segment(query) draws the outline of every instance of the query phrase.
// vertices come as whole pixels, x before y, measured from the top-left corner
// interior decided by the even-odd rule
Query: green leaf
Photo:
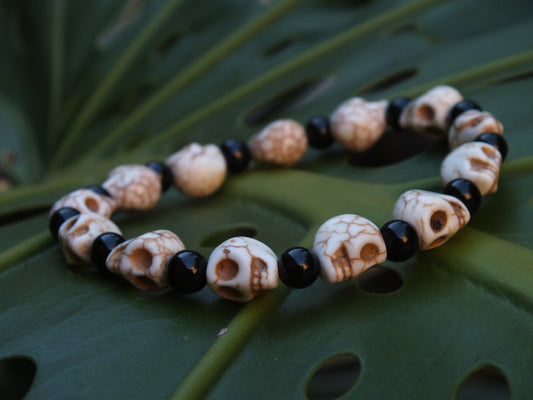
[[[533,3],[523,0],[499,1],[379,0],[301,2],[296,0],[215,2],[115,0],[107,1],[1,1],[0,70],[0,170],[18,183],[0,195],[0,389],[7,375],[21,373],[29,382],[26,398],[200,399],[251,398],[447,399],[452,398],[528,398],[533,388],[528,369],[533,360],[530,344],[533,331],[533,198],[533,144],[530,94],[533,90]],[[437,84],[451,84],[502,120],[510,149],[496,193],[484,197],[482,206],[467,226],[443,246],[401,263],[386,262],[353,281],[331,286],[321,281],[302,291],[281,287],[244,305],[222,300],[206,289],[192,296],[141,294],[121,280],[69,268],[47,231],[48,209],[54,201],[71,190],[103,180],[113,166],[165,158],[191,141],[219,143],[228,137],[248,138],[272,119],[287,117],[304,122],[314,115],[327,115],[344,99],[358,95],[373,99],[417,95]],[[396,199],[408,189],[441,190],[439,166],[448,149],[445,142],[391,130],[365,154],[348,154],[337,146],[325,151],[310,150],[293,170],[254,166],[244,173],[230,177],[218,193],[200,201],[170,190],[151,212],[120,213],[114,219],[128,238],[161,228],[176,232],[188,247],[206,255],[223,240],[235,235],[253,235],[279,254],[295,244],[310,247],[316,230],[328,218],[343,213],[358,213],[380,226],[388,220]],[[15,370],[12,359],[36,363],[35,378],[30,368]],[[479,375],[489,379],[485,385],[476,384]]]

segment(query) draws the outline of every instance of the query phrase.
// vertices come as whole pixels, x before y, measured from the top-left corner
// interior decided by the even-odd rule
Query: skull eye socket
[[[226,281],[230,280],[234,278],[238,275],[239,269],[238,264],[234,261],[230,259],[223,259],[216,265],[215,272],[217,277],[222,280]]]
[[[379,253],[379,247],[372,243],[367,243],[369,244],[365,244],[361,250],[360,255],[361,259],[365,261],[371,261],[376,259]]]
[[[439,210],[432,214],[432,215],[429,222],[430,222],[430,226],[432,230],[436,233],[441,231],[446,225],[447,221],[447,213],[441,210]]]
[[[93,212],[98,212],[99,208],[99,205],[96,199],[90,197],[85,200],[85,204],[88,209]]]
[[[67,231],[70,231],[73,226],[74,226],[77,221],[79,217],[80,216],[76,216],[69,219],[63,223],[62,228],[64,225],[64,229]]]
[[[427,104],[423,104],[418,108],[417,113],[418,118],[426,122],[431,122],[433,121],[435,116],[435,112],[433,108]]]
[[[139,248],[141,249],[136,249],[131,253],[130,258],[132,263],[135,267],[139,269],[146,270],[150,268],[152,263],[153,258],[151,253],[143,248]]]
[[[491,159],[496,159],[497,155],[496,156],[496,151],[490,146],[483,146],[481,149],[486,156]]]

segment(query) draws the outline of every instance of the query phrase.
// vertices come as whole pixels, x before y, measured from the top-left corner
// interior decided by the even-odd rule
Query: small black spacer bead
[[[387,252],[387,259],[394,261],[404,261],[415,255],[419,247],[419,239],[416,230],[408,223],[402,220],[391,220],[384,224],[380,230],[386,246]]]
[[[506,141],[503,135],[493,132],[485,132],[477,136],[474,141],[486,143],[496,148],[500,152],[503,162],[507,156],[508,150],[508,146]]]
[[[449,111],[447,117],[447,127],[451,127],[457,117],[463,113],[470,110],[477,110],[482,111],[482,108],[475,102],[471,100],[461,100],[452,107]]]
[[[106,265],[106,261],[108,256],[113,249],[125,241],[125,238],[119,234],[114,232],[105,232],[97,237],[93,242],[91,252],[91,258],[93,262],[98,268],[102,272],[108,272]]]
[[[90,190],[95,193],[101,195],[106,196],[112,198],[112,195],[101,185],[91,185],[86,187],[87,190]]]
[[[317,278],[320,272],[320,264],[315,254],[303,247],[293,247],[286,250],[280,257],[278,261],[278,266],[279,276],[283,283],[288,286],[294,288],[304,288],[310,286]]]
[[[207,283],[206,278],[207,260],[200,254],[191,250],[182,250],[171,257],[168,262],[167,267],[168,268],[167,277],[169,284],[178,292],[184,294],[189,294],[197,292],[203,288]]]
[[[55,211],[51,216],[49,222],[49,228],[53,238],[56,240],[58,239],[58,232],[62,224],[69,219],[81,213],[79,211],[71,207],[62,207]]]
[[[447,183],[443,190],[444,194],[450,195],[458,199],[466,206],[472,216],[479,208],[481,203],[482,196],[479,189],[472,181],[462,178],[457,178]]]
[[[146,164],[147,167],[151,169],[160,176],[162,191],[163,192],[167,191],[170,187],[174,181],[174,178],[172,172],[168,166],[164,163],[159,161],[151,161]]]
[[[326,148],[332,145],[334,141],[331,131],[329,118],[322,116],[317,116],[310,119],[307,123],[305,127],[306,135],[310,146],[317,149]]]
[[[247,143],[242,140],[234,138],[231,138],[224,141],[220,146],[220,148],[225,158],[228,169],[231,173],[238,173],[244,171],[248,165],[251,159],[251,153]]]
[[[401,131],[402,129],[399,123],[400,116],[404,110],[411,101],[411,99],[406,97],[397,97],[390,101],[386,110],[385,116],[387,125],[395,130]]]

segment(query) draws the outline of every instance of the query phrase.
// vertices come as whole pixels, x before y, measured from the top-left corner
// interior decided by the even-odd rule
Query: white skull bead
[[[96,213],[101,215],[104,217],[109,218],[116,208],[117,205],[114,199],[108,196],[99,194],[87,189],[80,189],[66,195],[55,202],[50,211],[50,216],[57,210],[63,207],[70,207],[74,208],[82,213]]]
[[[203,145],[196,143],[192,143],[168,158],[166,162],[172,172],[176,186],[187,195],[198,197],[208,196],[218,190],[225,180],[227,168],[225,159],[223,154],[219,147],[213,144]]]
[[[351,214],[343,214],[330,219],[320,226],[314,238],[313,249],[321,265],[321,278],[328,283],[335,283],[353,279],[369,268],[386,260],[386,246],[377,226],[370,221],[360,216]]]
[[[298,162],[305,153],[308,145],[306,133],[302,125],[295,121],[288,119],[283,119],[272,122],[251,138],[249,144],[253,159],[258,162],[272,164],[280,166],[291,166]]]
[[[94,240],[103,233],[108,232],[113,232],[121,234],[119,228],[111,221],[105,217],[95,213],[82,213],[67,220],[61,225],[58,231],[58,238],[62,248],[65,257],[68,264],[75,266],[83,266],[91,263],[91,251]]]
[[[470,142],[463,144],[448,154],[441,164],[441,177],[444,184],[457,178],[463,178],[472,181],[478,188],[482,195],[488,194],[496,192],[498,185],[498,180],[501,163],[501,156],[498,150],[491,145],[481,142]]]
[[[468,110],[457,117],[452,125],[450,129],[448,138],[450,149],[454,149],[461,145],[461,144],[473,141],[479,134],[486,132],[492,132],[500,134],[503,134],[503,125],[490,113],[477,110]]]
[[[117,202],[120,209],[133,209],[140,210],[153,208],[157,203],[161,194],[161,184],[160,179],[156,172],[149,168],[143,165],[123,165],[113,169],[110,173],[107,179],[102,185],[113,197]]]
[[[263,291],[276,288],[279,282],[277,260],[275,253],[267,246],[260,241],[247,237],[235,237],[225,241],[215,248],[209,257],[206,274],[207,282],[210,288],[219,295],[231,300],[245,302],[251,300]]]
[[[411,130],[431,136],[440,136],[444,134],[447,129],[447,118],[449,110],[458,102],[463,99],[461,94],[453,87],[441,85],[437,86],[410,102],[400,116],[400,126],[406,130]]]
[[[134,286],[141,290],[154,290],[168,287],[167,274],[167,260],[176,253],[185,249],[183,242],[173,233],[167,230],[157,230],[126,241],[114,248],[107,257],[106,264],[107,268],[113,272],[121,275]]]
[[[402,220],[412,225],[415,229],[418,235],[421,250],[427,250],[440,246],[453,236],[456,232],[468,222],[470,218],[470,214],[465,205],[456,198],[451,196],[422,190],[410,190],[401,195],[395,205],[393,212],[393,218]]]
[[[331,115],[331,129],[333,137],[344,147],[349,150],[359,152],[365,151],[374,145],[383,134],[386,129],[386,121],[385,116],[388,105],[388,101],[384,101],[368,102],[362,98],[357,97],[348,100],[341,104]]]

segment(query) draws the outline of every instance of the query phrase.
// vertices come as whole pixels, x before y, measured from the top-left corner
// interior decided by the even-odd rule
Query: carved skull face
[[[74,266],[83,266],[91,263],[91,250],[94,239],[104,232],[113,232],[121,234],[119,228],[112,222],[106,218],[96,213],[83,213],[69,219],[62,224],[58,232],[58,238],[62,247],[67,263]]]
[[[254,239],[247,237],[235,237],[225,241],[213,250],[209,258],[206,274],[209,287],[217,294],[230,300],[246,302],[252,299],[265,290],[277,288],[278,282],[277,258],[274,252],[266,245]]]
[[[386,247],[379,229],[370,221],[357,215],[349,214],[343,214],[332,218],[326,221],[318,230],[314,240],[313,249],[321,264],[321,276],[324,281],[332,283],[353,279],[369,268],[386,260]]]
[[[403,220],[411,224],[415,229],[419,237],[420,245],[421,250],[425,250],[437,247],[445,243],[454,234],[470,220],[470,213],[464,204],[454,197],[442,194],[419,190],[411,190],[406,192],[399,198],[394,207],[393,214],[393,218]]]
[[[454,149],[461,145],[461,144],[473,141],[477,136],[484,132],[493,132],[501,134],[503,133],[503,125],[490,113],[477,110],[469,110],[459,115],[455,120],[450,129],[448,138],[450,149]]]
[[[164,288],[168,286],[167,277],[167,260],[176,253],[186,248],[181,240],[172,232],[165,230],[158,230],[156,231],[147,233],[135,238],[122,243],[111,251],[106,261],[107,268],[115,273],[120,274],[133,285],[140,290],[155,290]]]
[[[425,134],[429,136],[439,137],[443,135],[447,128],[447,119],[448,111],[452,108],[454,104],[462,100],[461,94],[455,89],[449,86],[436,86],[410,103],[402,113],[400,117],[400,126],[406,130],[411,130]]]
[[[493,193],[497,191],[499,173],[501,162],[501,156],[498,150],[492,146],[488,144],[480,142],[470,142],[462,145],[448,154],[441,164],[441,176],[444,183],[448,182],[459,177],[467,179],[476,184],[482,195]]]
[[[116,208],[117,206],[115,201],[111,198],[107,196],[98,194],[88,189],[79,189],[63,197],[56,202],[51,209],[50,214],[51,215],[60,208],[65,207],[70,207],[74,208],[82,213],[96,213],[108,218],[109,218]]]

